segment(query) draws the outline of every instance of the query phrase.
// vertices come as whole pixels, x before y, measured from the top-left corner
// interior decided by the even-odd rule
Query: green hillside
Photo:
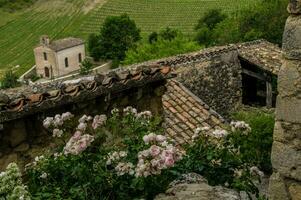
[[[33,47],[38,44],[40,35],[47,34],[53,39],[60,38],[67,36],[76,36],[86,39],[90,33],[98,32],[101,25],[106,16],[113,15],[119,15],[125,13],[129,14],[136,22],[141,29],[143,34],[158,30],[164,27],[168,26],[180,29],[182,32],[189,35],[193,33],[193,28],[197,21],[204,12],[211,8],[220,8],[227,12],[237,11],[241,7],[250,5],[251,0],[97,0],[40,0],[31,8],[12,14],[8,14],[0,10],[0,71],[10,67],[20,65],[18,73],[23,73],[34,64]],[[90,2],[98,2],[94,4]]]

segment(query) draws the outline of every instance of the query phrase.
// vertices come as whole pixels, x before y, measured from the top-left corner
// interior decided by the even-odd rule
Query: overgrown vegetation
[[[240,146],[240,150],[243,162],[251,163],[256,166],[257,166],[267,174],[271,174],[272,172],[271,155],[271,151],[273,139],[273,134],[275,119],[274,114],[269,113],[258,110],[253,110],[249,111],[241,111],[237,113],[233,114],[233,118],[238,120],[242,120],[248,123],[252,128],[251,133],[248,138],[240,137],[233,137],[233,141],[236,146]]]
[[[93,64],[86,58],[80,65],[80,73],[81,75],[85,75],[89,74],[89,73],[92,69],[93,68]]]
[[[145,61],[153,59],[156,59],[170,56],[189,52],[196,51],[202,48],[202,47],[198,45],[195,41],[193,41],[186,37],[179,31],[168,28],[162,31],[158,34],[159,33],[154,32],[149,35],[149,42],[141,42],[134,48],[132,48],[126,52],[126,57],[122,64],[126,65]]]
[[[13,88],[18,86],[21,84],[18,81],[18,77],[14,71],[12,70],[7,70],[4,75],[2,79],[0,80],[1,86],[2,89],[11,88]]]
[[[287,4],[287,0],[261,0],[261,2],[250,7],[242,9],[234,14],[230,14],[227,18],[221,11],[213,10],[207,13],[199,22],[196,28],[197,32],[196,40],[201,44],[208,46],[248,41],[259,39],[265,39],[271,42],[281,45],[283,32],[286,19],[289,16],[286,10]]]
[[[152,116],[150,111],[139,112],[134,108],[128,107],[121,111],[113,109],[110,116],[100,115],[93,117],[84,115],[80,118],[76,118],[69,112],[46,118],[43,123],[44,127],[52,134],[57,145],[54,151],[38,157],[31,164],[27,165],[24,176],[24,185],[20,181],[10,183],[10,189],[16,185],[27,186],[32,199],[142,199],[153,199],[157,194],[165,191],[169,183],[183,174],[194,172],[202,175],[213,185],[222,185],[258,195],[258,190],[253,181],[263,178],[264,174],[255,164],[261,165],[261,158],[270,155],[265,153],[270,151],[270,141],[262,142],[258,137],[262,139],[265,134],[267,138],[271,133],[272,117],[268,116],[245,113],[236,115],[238,119],[245,118],[252,122],[251,126],[242,121],[231,122],[231,127],[224,127],[228,130],[219,129],[211,132],[208,127],[198,127],[192,137],[194,143],[181,148],[162,134],[161,122],[160,118]],[[10,195],[12,190],[4,190],[3,196]],[[6,187],[6,183],[0,181],[0,187]],[[22,194],[28,195],[27,191],[23,190]],[[254,155],[255,148],[259,148]]]

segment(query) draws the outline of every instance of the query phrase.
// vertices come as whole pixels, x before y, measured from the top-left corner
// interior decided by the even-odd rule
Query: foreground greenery
[[[265,175],[261,170],[266,166],[259,162],[266,155],[266,162],[270,159],[269,155],[271,140],[262,141],[263,135],[269,138],[272,133],[273,121],[271,115],[259,113],[259,116],[252,113],[238,113],[235,117],[248,119],[251,123],[251,127],[243,121],[232,122],[228,130],[216,130],[210,133],[207,127],[198,127],[193,136],[193,144],[180,147],[171,140],[160,134],[162,131],[160,118],[152,116],[149,111],[139,113],[133,107],[128,107],[121,111],[113,108],[111,116],[99,115],[92,117],[84,115],[80,119],[76,118],[70,113],[66,113],[46,118],[43,124],[56,141],[57,146],[54,152],[50,152],[35,158],[34,162],[26,166],[22,184],[21,177],[13,165],[0,175],[0,195],[8,198],[13,195],[15,199],[79,199],[135,199],[140,198],[153,199],[157,194],[165,191],[169,183],[183,174],[194,172],[200,174],[206,178],[211,185],[222,185],[239,190],[246,191],[250,194],[258,194],[258,189],[254,183]],[[9,182],[17,177],[18,182]],[[13,190],[18,186],[20,190]],[[257,168],[254,164],[258,164]]]

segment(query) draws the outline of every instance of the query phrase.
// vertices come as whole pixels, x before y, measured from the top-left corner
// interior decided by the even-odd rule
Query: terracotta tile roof
[[[82,39],[78,38],[69,37],[67,38],[61,39],[59,40],[51,41],[50,45],[49,43],[49,48],[55,51],[58,51],[69,48],[83,44],[84,44],[84,41]]]
[[[166,85],[167,89],[162,99],[163,103],[164,113],[164,127],[168,135],[179,143],[187,143],[191,142],[191,137],[193,136],[194,132],[197,127],[209,127],[213,131],[214,129],[221,128],[225,121],[221,116],[211,109],[202,100],[197,97],[186,88],[180,83],[173,79],[172,80],[168,80]]]
[[[119,69],[110,71],[105,74],[99,74],[74,80],[70,80],[61,82],[56,82],[46,85],[35,86],[36,88],[23,87],[10,90],[5,90],[0,93],[0,123],[19,118],[23,116],[39,112],[59,106],[65,105],[70,103],[77,102],[86,101],[97,97],[106,94],[119,92],[134,87],[141,87],[146,84],[163,80],[169,78],[174,77],[171,67],[165,66],[161,67],[151,66],[146,66],[130,69]]]
[[[239,56],[244,59],[271,73],[277,75],[279,70],[282,63],[282,53],[280,47],[265,40],[258,40],[250,42],[235,44],[231,44],[223,46],[217,46],[208,48],[195,52],[173,56],[171,57],[148,61],[146,62],[133,65],[133,66],[146,65],[159,65],[163,66],[166,65],[174,67],[184,67],[193,63],[198,63],[205,62],[224,53],[232,51],[238,51]]]
[[[264,70],[277,75],[279,71],[282,64],[282,52],[280,48],[276,45],[264,40],[258,40],[256,41],[239,44],[237,45],[238,47],[239,56],[243,59],[258,66]]]

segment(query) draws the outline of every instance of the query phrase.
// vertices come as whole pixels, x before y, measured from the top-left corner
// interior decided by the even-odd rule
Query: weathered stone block
[[[301,123],[301,99],[291,98],[282,98],[279,96],[278,95],[276,106],[276,119],[293,123]]]
[[[289,59],[301,59],[301,36],[300,38],[301,32],[301,16],[290,16],[287,20],[283,37],[283,45],[282,47],[285,54],[285,57]]]
[[[269,190],[269,199],[272,200],[289,200],[289,197],[286,190],[286,186],[284,182],[284,180],[279,173],[272,173],[274,174],[270,177]]]
[[[301,0],[290,0],[290,2],[288,6],[288,12],[292,14],[301,14]]]
[[[300,80],[301,74],[300,70],[301,68],[301,64],[299,70],[298,67],[300,63],[294,60],[286,60],[288,61],[284,61],[284,62],[278,75],[279,75],[278,80],[278,88],[279,96],[284,97],[296,96],[300,95],[301,89],[301,78]]]
[[[10,146],[15,147],[20,144],[24,141],[26,140],[27,135],[26,128],[25,124],[23,120],[18,120],[20,121],[15,121],[14,127],[11,131],[9,135]]]
[[[273,168],[277,169],[277,172],[286,177],[287,177],[301,181],[301,153],[300,151],[295,149],[288,145],[275,141],[274,141],[272,149],[272,154],[271,158],[273,166]]]
[[[25,143],[23,143],[21,144],[14,149],[15,152],[24,152],[28,150],[29,150],[30,147],[29,144]]]
[[[277,141],[283,143],[290,143],[290,146],[297,150],[301,150],[301,141],[300,143],[301,135],[301,124],[295,124],[281,121],[277,121],[275,124],[274,132],[273,137],[274,141]]]
[[[299,183],[294,183],[290,185],[289,188],[289,192],[292,200],[301,200],[301,184]]]

